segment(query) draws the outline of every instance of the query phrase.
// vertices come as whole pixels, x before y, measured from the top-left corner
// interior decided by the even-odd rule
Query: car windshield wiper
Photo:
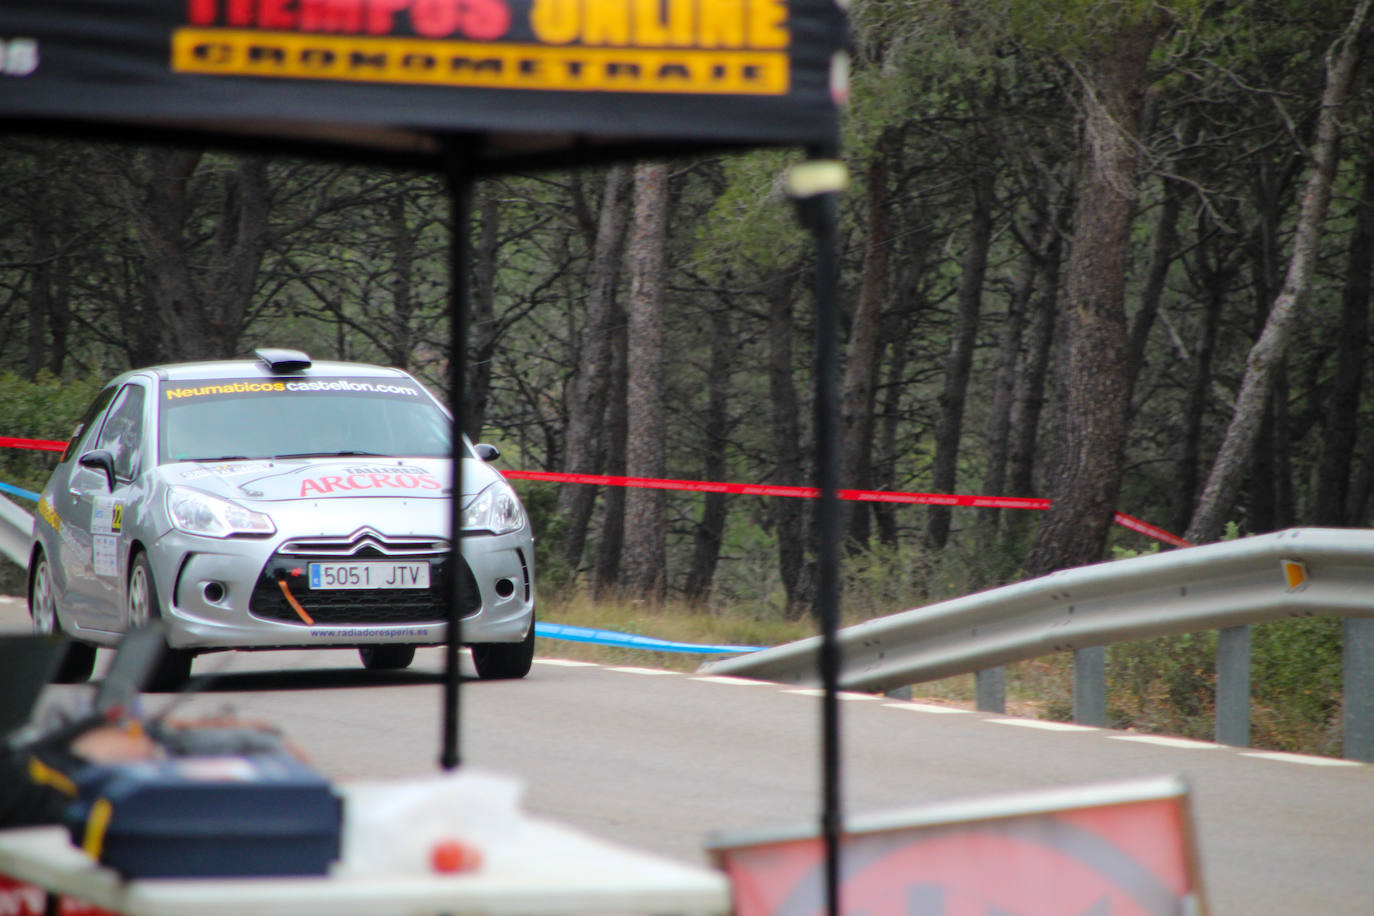
[[[339,451],[325,451],[292,453],[275,455],[274,459],[312,458],[325,457],[391,457],[385,454],[367,451],[343,450]]]
[[[228,455],[224,456],[186,458],[181,460],[193,462],[223,462],[243,460],[251,460],[248,455]]]

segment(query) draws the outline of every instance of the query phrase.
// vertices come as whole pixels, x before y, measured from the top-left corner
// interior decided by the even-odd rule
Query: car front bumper
[[[170,645],[181,649],[252,649],[355,646],[388,644],[433,645],[448,641],[447,608],[436,592],[443,587],[437,572],[452,563],[446,554],[432,554],[436,595],[423,609],[411,612],[387,607],[389,596],[400,595],[397,604],[410,597],[401,592],[333,592],[334,599],[381,608],[373,615],[365,609],[351,608],[347,615],[311,615],[312,601],[324,595],[308,591],[303,577],[287,583],[305,616],[267,609],[264,573],[271,575],[284,564],[279,550],[289,537],[213,539],[189,535],[173,530],[149,548]],[[481,603],[470,600],[461,624],[463,644],[519,642],[532,626],[535,599],[532,540],[527,529],[503,535],[470,533],[462,539],[464,558]],[[290,556],[288,560],[303,569],[313,560],[338,561],[338,556]],[[397,559],[401,557],[366,556],[359,559]]]

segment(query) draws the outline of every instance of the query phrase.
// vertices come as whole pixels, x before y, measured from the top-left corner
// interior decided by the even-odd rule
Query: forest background
[[[1110,522],[1117,509],[1200,542],[1300,525],[1367,526],[1374,506],[1374,382],[1365,371],[1374,249],[1374,94],[1368,62],[1370,0],[1266,0],[1238,3],[1053,0],[854,2],[853,75],[843,146],[854,184],[842,202],[842,487],[1052,498],[1046,513],[851,503],[845,510],[845,618],[861,619],[1157,545]],[[499,444],[508,468],[809,486],[812,482],[810,244],[786,199],[781,178],[797,154],[766,151],[482,181],[475,204],[469,374],[461,418],[471,437]],[[5,137],[0,147],[0,434],[63,439],[99,383],[130,366],[245,355],[263,344],[404,367],[446,393],[448,194],[436,176],[224,152]],[[808,500],[521,483],[537,529],[542,613],[593,616],[614,605],[627,629],[704,619],[735,642],[775,642],[806,631],[816,576]],[[1305,619],[1255,631],[1256,742],[1328,753],[1340,747],[1340,622]],[[1209,736],[1214,634],[1113,647],[1109,672],[1113,724]],[[1067,715],[1065,664],[1052,660],[1020,668],[1015,678],[1048,715]],[[52,458],[5,449],[0,481],[37,490]]]

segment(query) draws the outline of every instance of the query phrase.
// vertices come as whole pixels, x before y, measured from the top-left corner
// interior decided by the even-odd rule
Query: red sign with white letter
[[[996,803],[971,806],[971,816],[846,832],[841,843],[841,903],[843,912],[895,916],[912,913],[971,916],[1001,913],[1010,916],[1161,916],[1203,911],[1185,795],[1180,787],[1148,798],[1127,791],[1123,799],[1111,801],[1093,789],[1081,807],[1066,797],[1067,807],[1017,811],[1015,798],[999,813]],[[715,846],[716,858],[731,878],[736,916],[819,916],[825,912],[824,843],[818,836]]]

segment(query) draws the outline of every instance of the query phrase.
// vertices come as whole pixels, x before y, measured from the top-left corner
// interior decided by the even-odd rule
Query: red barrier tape
[[[1195,546],[1193,543],[1155,526],[1120,512],[1114,514],[1115,523],[1170,545],[1180,547],[1188,547]]]
[[[819,488],[809,487],[648,478],[512,470],[503,472],[507,478],[552,482],[634,487],[684,491],[801,498],[816,498],[821,494]],[[1048,509],[1049,500],[1036,498],[998,497],[843,489],[838,491],[839,499],[859,501],[995,508]]]
[[[550,482],[648,488],[681,491],[798,498],[816,498],[821,494],[819,488],[809,487],[630,477],[517,470],[503,471],[506,478]],[[842,489],[837,492],[840,499],[855,501],[985,508],[1044,510],[1050,507],[1050,499]],[[1146,522],[1119,512],[1114,515],[1115,523],[1159,541],[1178,547],[1194,546],[1189,542]],[[64,451],[67,443],[59,441],[0,437],[0,446],[58,451]]]
[[[10,447],[60,452],[65,450],[67,443],[62,441],[44,440],[8,437],[0,437],[0,447]]]
[[[820,494],[819,488],[791,486],[742,484],[721,482],[629,477],[551,472],[511,470],[503,472],[507,478],[551,482],[652,488],[669,490],[803,498],[817,498]],[[966,507],[1044,510],[1050,507],[1050,499],[842,489],[836,493],[840,499],[857,501]],[[1117,524],[1173,546],[1185,547],[1193,544],[1162,529],[1118,511],[1113,518]]]

